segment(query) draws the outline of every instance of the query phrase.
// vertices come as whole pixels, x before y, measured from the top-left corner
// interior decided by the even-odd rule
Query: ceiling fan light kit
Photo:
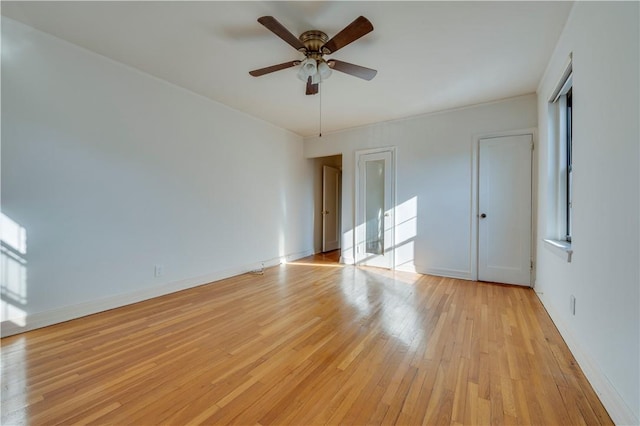
[[[296,37],[290,32],[272,16],[263,16],[257,21],[301,53],[305,55],[305,59],[292,61],[248,72],[255,77],[300,65],[297,75],[299,79],[306,82],[306,95],[313,95],[318,93],[318,84],[327,79],[331,76],[333,69],[366,80],[370,80],[376,75],[377,71],[369,68],[333,59],[325,60],[323,56],[332,54],[342,48],[372,31],[373,27],[370,21],[361,15],[331,39],[323,31],[311,30],[303,32],[300,37]]]
[[[325,80],[329,78],[331,76],[332,72],[331,68],[329,66],[326,61],[322,60],[318,62],[318,72],[320,76],[321,80]]]
[[[298,72],[298,78],[306,83],[308,77],[314,77],[317,73],[317,63],[315,59],[311,58],[307,58],[301,62],[300,68]]]
[[[327,79],[332,75],[332,71],[328,64],[323,59],[317,60],[312,58],[308,58],[301,62],[300,68],[297,74],[298,79],[304,82],[308,81],[308,77],[312,77],[312,84],[317,84]]]

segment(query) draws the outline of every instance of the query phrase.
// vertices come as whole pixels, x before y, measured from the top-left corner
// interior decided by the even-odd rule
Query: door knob
[[[484,213],[483,213],[479,216],[482,218],[486,218],[487,215]]]

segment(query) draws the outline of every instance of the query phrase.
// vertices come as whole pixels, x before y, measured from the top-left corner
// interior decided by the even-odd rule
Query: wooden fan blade
[[[300,61],[291,61],[255,70],[249,72],[249,74],[255,77],[261,76],[270,73],[295,66],[300,64]]]
[[[307,80],[306,89],[306,95],[314,95],[318,93],[318,84],[312,84],[312,78],[310,75]]]
[[[360,16],[351,23],[321,47],[322,54],[328,54],[333,53],[345,46],[360,38],[373,30],[373,26],[367,18]]]
[[[302,51],[306,51],[306,48],[302,42],[295,36],[289,31],[272,16],[264,16],[257,19],[257,21],[260,23],[290,45],[297,50]]]
[[[369,80],[373,79],[377,75],[377,70],[372,69],[349,63],[333,59],[326,62],[333,69],[362,79]]]

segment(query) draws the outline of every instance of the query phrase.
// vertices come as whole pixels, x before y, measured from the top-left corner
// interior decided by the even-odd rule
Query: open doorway
[[[340,258],[341,240],[341,220],[342,208],[341,204],[342,174],[342,154],[332,156],[316,158],[314,165],[314,251],[317,257],[321,257],[326,261],[338,263]]]

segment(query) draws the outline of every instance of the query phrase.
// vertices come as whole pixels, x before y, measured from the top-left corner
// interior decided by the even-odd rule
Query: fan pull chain
[[[321,139],[322,135],[322,93],[321,84],[318,84],[319,100],[319,136]]]

